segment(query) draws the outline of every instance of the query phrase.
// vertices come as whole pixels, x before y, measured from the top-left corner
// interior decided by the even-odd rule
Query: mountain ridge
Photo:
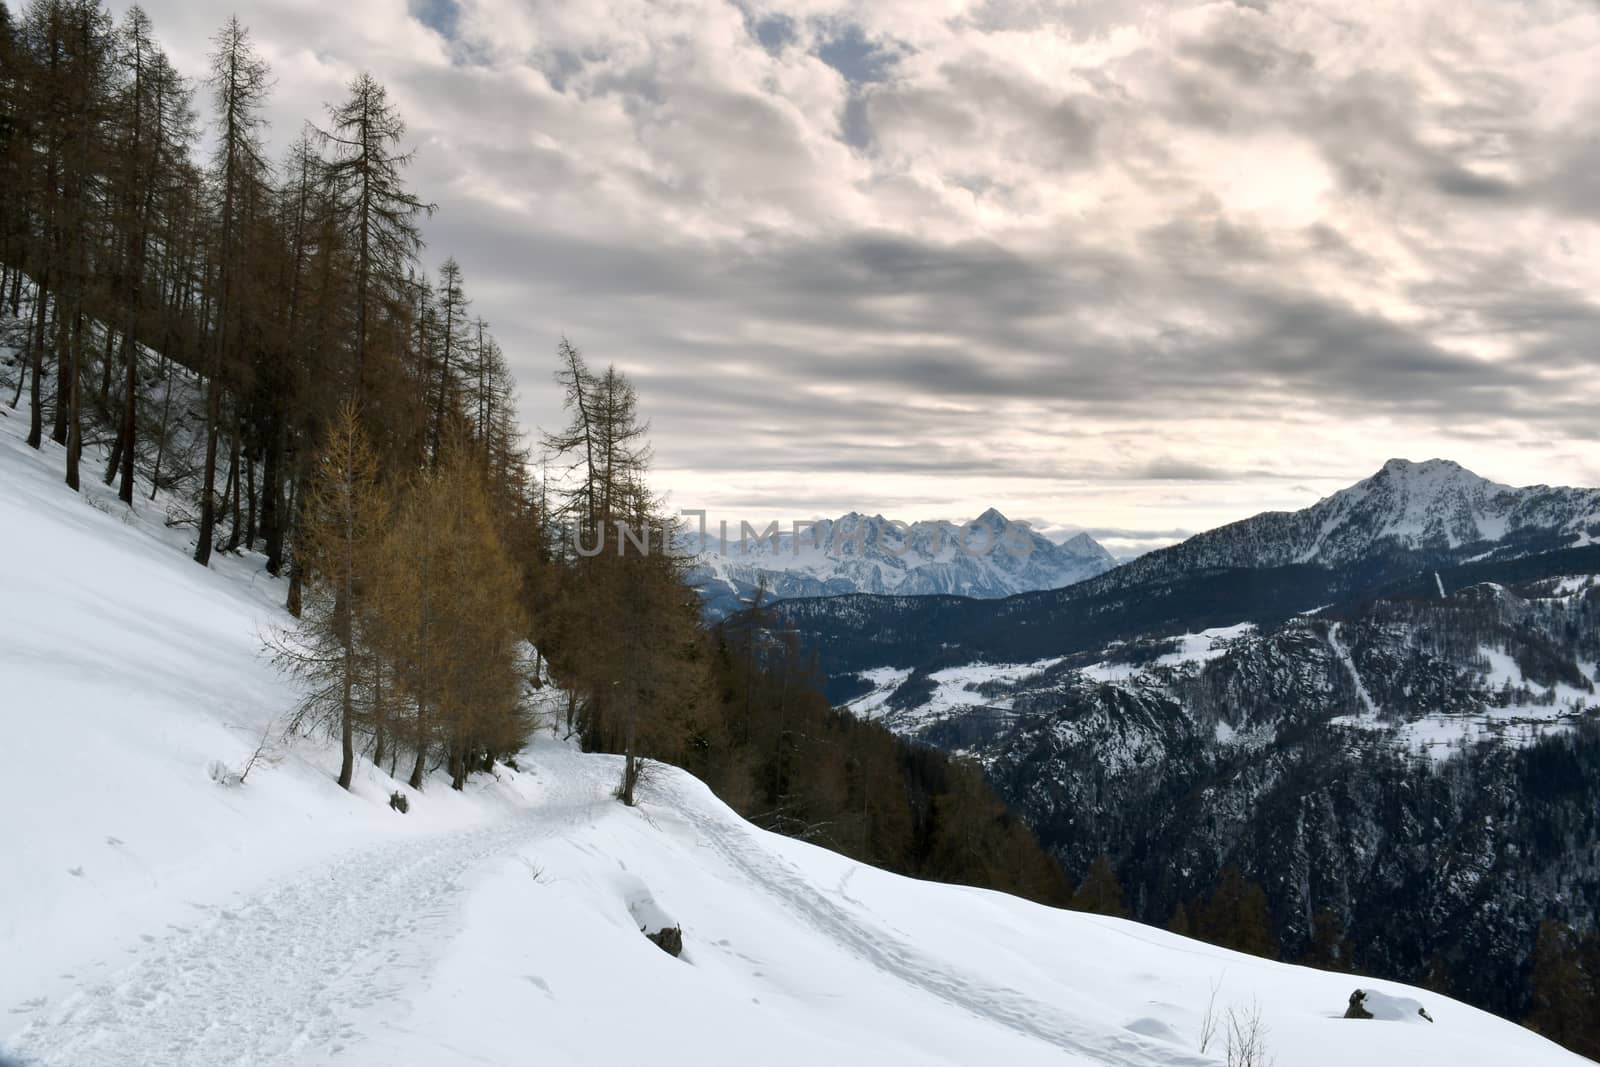
[[[1513,555],[1532,540],[1552,548],[1586,544],[1600,538],[1600,489],[1539,485],[1515,487],[1491,481],[1448,459],[1417,461],[1397,458],[1388,460],[1377,472],[1300,510],[1264,512],[1202,532],[1172,546],[1152,551],[1118,569],[1118,584],[1131,584],[1178,568],[1253,567],[1308,564],[1339,568],[1377,553],[1430,555],[1465,563],[1468,549],[1484,548],[1488,556]]]
[[[751,601],[759,587],[767,601],[866,593],[908,596],[945,594],[992,600],[1022,592],[1059,588],[1105,573],[1117,565],[1114,557],[1091,536],[1081,533],[1058,544],[991,507],[965,525],[931,519],[908,523],[853,511],[786,531],[741,529],[737,534],[692,533],[687,540],[688,550],[698,558],[690,577],[700,590],[708,614],[717,617],[731,613]]]

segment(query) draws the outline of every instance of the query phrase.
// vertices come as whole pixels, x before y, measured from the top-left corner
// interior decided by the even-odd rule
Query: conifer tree
[[[1258,883],[1247,880],[1237,866],[1229,865],[1222,873],[1216,889],[1206,904],[1195,917],[1196,933],[1203,940],[1239,951],[1269,958],[1276,958],[1278,950],[1273,936],[1265,891]]]
[[[1301,962],[1305,965],[1327,970],[1348,971],[1351,967],[1351,948],[1345,933],[1343,920],[1337,912],[1330,908],[1321,908],[1313,916],[1311,938]]]
[[[246,218],[251,205],[257,204],[268,173],[261,142],[262,110],[270,83],[267,65],[255,54],[247,28],[233,15],[213,39],[209,85],[216,114],[217,140],[212,177],[216,211],[216,256],[211,294],[213,327],[207,348],[205,456],[200,493],[200,519],[195,561],[206,566],[213,549],[218,501],[215,491],[218,446],[223,416],[224,377],[236,372],[245,331]]]
[[[464,291],[461,269],[453,257],[446,259],[440,268],[435,313],[436,334],[435,343],[430,350],[430,361],[437,364],[436,379],[430,374],[430,387],[433,391],[430,433],[431,459],[436,464],[439,460],[447,425],[457,412],[460,393],[460,377],[465,368],[466,334],[466,310],[469,304]]]
[[[341,746],[340,786],[348,789],[353,778],[356,724],[367,708],[366,692],[369,663],[363,651],[378,608],[373,598],[377,543],[390,511],[377,482],[376,463],[354,404],[346,404],[330,429],[307,490],[300,551],[307,570],[307,593],[296,634],[279,642],[278,663],[302,678],[308,687],[295,718],[296,727],[322,727],[338,734]]]
[[[1075,910],[1121,918],[1128,917],[1122,886],[1115,873],[1115,869],[1109,856],[1102,854],[1094,860],[1071,900],[1071,907]]]
[[[421,789],[429,752],[442,745],[453,788],[461,789],[469,772],[521,747],[528,728],[521,705],[520,649],[526,634],[517,569],[498,536],[476,461],[453,439],[447,439],[440,465],[418,474],[389,530],[380,595],[383,639],[397,685],[405,692],[411,711],[406,740],[415,754],[409,785]]]
[[[322,141],[334,151],[327,172],[340,238],[348,250],[351,311],[349,340],[352,363],[351,383],[377,422],[378,437],[387,445],[405,434],[407,399],[391,389],[402,381],[399,365],[402,349],[396,324],[409,321],[411,267],[423,244],[418,219],[434,209],[406,188],[402,173],[414,155],[399,148],[406,126],[381,83],[364,71],[352,80],[346,101],[329,110],[328,129],[317,131]]]

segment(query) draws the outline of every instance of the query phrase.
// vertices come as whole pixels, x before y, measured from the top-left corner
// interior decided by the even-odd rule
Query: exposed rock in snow
[[[1420,1002],[1414,999],[1386,994],[1376,990],[1358,988],[1350,994],[1344,1019],[1365,1019],[1418,1023],[1424,1022],[1432,1023],[1433,1019]]]

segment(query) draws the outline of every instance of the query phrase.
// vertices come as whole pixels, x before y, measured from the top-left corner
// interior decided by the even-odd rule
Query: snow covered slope
[[[1223,1063],[1220,1043],[1198,1052],[1205,1008],[1259,1005],[1269,1049],[1285,1067],[1361,1064],[1556,1065],[1582,1062],[1521,1028],[1425,992],[1247,958],[1135,924],[1050,910],[995,893],[909,881],[749,827],[685,773],[664,769],[634,811],[609,799],[618,765],[541,737],[516,772],[475,779],[463,796],[434,778],[403,817],[384,804],[395,782],[365,763],[351,795],[333,784],[334,752],[307,739],[255,768],[243,786],[219,786],[207,771],[213,760],[237,769],[295,694],[259,655],[262,632],[282,623],[278,589],[248,556],[202,571],[149,504],[135,517],[58,485],[59,453],[34,454],[19,446],[16,419],[0,416],[0,857],[0,1043],[23,1063],[60,1067],[109,1065],[428,1064],[1064,1064],[1191,1065]],[[1346,1021],[1338,1017],[1355,985],[1423,1003],[1435,1021]],[[680,922],[685,955],[675,960],[639,935],[639,923]]]
[[[1540,486],[1510,487],[1483,478],[1450,461],[1437,459],[1421,462],[1393,459],[1371,476],[1298,512],[1268,512],[1202,533],[1174,546],[1143,556],[1117,571],[1119,585],[1125,585],[1213,568],[1262,568],[1304,563],[1339,568],[1405,554],[1434,564],[1516,556],[1563,547],[1578,547],[1600,541],[1600,489]]]
[[[703,539],[696,530],[689,548],[700,558],[693,576],[713,618],[737,609],[763,581],[770,599],[866,593],[890,593],[902,596],[948,594],[980,598],[998,598],[1025,591],[1060,588],[1098,575],[1116,566],[1116,558],[1085,533],[1058,544],[991,508],[967,525],[931,521],[908,524],[852,512],[835,520],[820,520],[811,527],[778,532],[776,537],[760,540],[748,531],[708,529]]]

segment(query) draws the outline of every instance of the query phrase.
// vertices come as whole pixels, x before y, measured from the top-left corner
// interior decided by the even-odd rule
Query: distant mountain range
[[[1058,544],[991,508],[966,525],[927,520],[909,524],[856,512],[801,528],[797,539],[792,529],[761,540],[730,529],[725,542],[718,531],[693,532],[688,547],[699,559],[690,577],[705,599],[707,615],[718,619],[749,604],[758,587],[764,587],[767,601],[861,593],[912,596],[946,594],[985,600],[1028,591],[1060,588],[1106,572],[1117,565],[1117,559],[1085,533]]]
[[[864,668],[982,659],[1008,663],[1097,650],[1112,641],[1181,633],[1244,622],[1271,627],[1301,612],[1349,599],[1422,573],[1461,566],[1510,560],[1556,551],[1582,552],[1600,545],[1600,489],[1539,486],[1515,489],[1479,477],[1452,462],[1392,460],[1372,476],[1301,511],[1265,513],[1206,532],[1068,586],[985,601],[959,596],[849,596],[838,602],[793,599],[782,608],[836,678]]]
[[[1139,919],[1159,924],[1203,897],[1228,865],[1262,884],[1287,958],[1335,959],[1391,978],[1421,980],[1516,1018],[1539,920],[1552,917],[1589,930],[1600,920],[1600,490],[1498,485],[1448,461],[1391,461],[1370,477],[1301,511],[1265,513],[1200,534],[1070,586],[986,600],[957,596],[856,595],[783,601],[773,609],[819,657],[834,699],[918,741],[981,761],[998,791],[1076,878],[1100,855],[1109,855]]]

